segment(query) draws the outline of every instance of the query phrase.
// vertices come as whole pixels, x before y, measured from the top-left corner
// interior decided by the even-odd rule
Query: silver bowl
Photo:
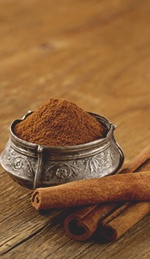
[[[53,147],[49,146],[43,146],[28,142],[18,138],[13,131],[15,125],[21,121],[26,119],[32,112],[28,112],[22,119],[13,121],[10,128],[10,138],[5,148],[0,157],[1,164],[2,166],[16,182],[25,187],[32,189],[39,187],[51,186],[82,179],[101,177],[113,174],[120,168],[124,160],[124,156],[122,151],[115,139],[113,133],[116,127],[105,118],[102,116],[89,112],[93,116],[108,129],[107,137],[87,143],[74,146]]]

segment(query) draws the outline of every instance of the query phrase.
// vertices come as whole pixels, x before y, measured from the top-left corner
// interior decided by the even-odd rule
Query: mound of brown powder
[[[29,142],[35,143],[40,145],[53,146],[69,146],[81,144],[96,140],[100,138],[105,137],[106,133],[106,129],[93,117],[73,103],[63,99],[54,99],[52,98],[45,103],[30,115],[24,120],[18,123],[14,128],[14,133],[20,138]]]

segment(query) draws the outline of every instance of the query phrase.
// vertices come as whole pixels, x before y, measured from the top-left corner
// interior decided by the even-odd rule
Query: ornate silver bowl
[[[115,139],[113,133],[116,127],[105,118],[102,116],[89,112],[93,116],[107,128],[108,132],[106,137],[101,139],[84,144],[73,146],[57,147],[43,146],[28,142],[18,138],[13,132],[14,126],[21,121],[26,119],[32,112],[28,112],[22,119],[13,121],[10,128],[10,138],[4,150],[1,155],[0,159],[2,167],[6,170],[13,179],[21,185],[28,188],[33,189],[37,187],[51,186],[81,179],[101,177],[113,174],[120,168],[124,160],[124,156],[122,151]]]

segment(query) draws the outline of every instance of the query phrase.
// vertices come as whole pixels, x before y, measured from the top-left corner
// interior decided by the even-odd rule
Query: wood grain
[[[8,139],[9,126],[13,119],[22,117],[28,110],[34,110],[46,100],[51,97],[61,97],[74,102],[85,110],[95,112],[103,115],[118,126],[115,132],[115,137],[123,149],[127,161],[135,156],[142,149],[146,146],[150,138],[150,25],[150,4],[148,0],[127,1],[115,0],[111,1],[99,0],[66,0],[62,1],[58,0],[28,0],[24,1],[14,0],[0,0],[0,123],[1,127],[0,134],[0,152],[3,150]],[[63,227],[63,221],[67,211],[53,211],[44,216],[39,214],[31,207],[30,198],[31,192],[15,184],[0,167],[1,217],[1,250],[2,258],[72,258],[95,258],[148,259],[150,255],[150,235],[149,231],[150,225],[150,216],[146,217],[116,242],[111,244],[102,244],[91,241],[84,243],[75,242],[66,237]]]

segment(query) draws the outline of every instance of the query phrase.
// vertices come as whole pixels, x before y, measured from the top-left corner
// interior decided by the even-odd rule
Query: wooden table
[[[150,140],[150,1],[114,0],[110,1],[104,0],[62,0],[28,0],[24,1],[14,0],[0,0],[0,113],[0,152],[3,150],[8,139],[10,123],[16,118],[20,118],[29,110],[34,110],[50,97],[63,98],[74,102],[85,110],[101,114],[118,126],[115,132],[115,136],[123,150],[127,162],[148,144]],[[2,258],[20,259],[29,258],[57,258],[70,259],[77,258],[126,259],[139,258],[150,259],[150,216],[146,217],[128,231],[124,236],[114,243],[104,244],[91,241],[80,243],[72,240],[66,236],[63,226],[64,219],[67,214],[66,210],[56,211],[46,215],[41,215],[32,208],[30,202],[31,192],[16,184],[1,167],[0,171],[1,213],[1,250]]]

